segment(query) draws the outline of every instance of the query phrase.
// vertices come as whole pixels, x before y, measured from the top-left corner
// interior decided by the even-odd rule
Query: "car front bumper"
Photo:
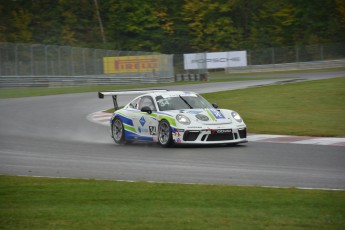
[[[188,130],[180,129],[173,129],[173,139],[175,143],[182,144],[220,144],[243,143],[247,142],[247,131],[245,126],[241,128],[217,129],[203,129],[199,130],[187,129]]]

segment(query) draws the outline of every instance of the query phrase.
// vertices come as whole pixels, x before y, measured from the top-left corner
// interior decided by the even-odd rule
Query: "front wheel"
[[[158,141],[161,146],[166,147],[171,146],[173,142],[172,137],[171,129],[170,125],[167,120],[163,120],[159,122],[158,129]]]
[[[125,134],[123,124],[122,122],[119,118],[115,118],[112,124],[112,136],[115,142],[115,143],[120,144],[124,144],[125,142]]]

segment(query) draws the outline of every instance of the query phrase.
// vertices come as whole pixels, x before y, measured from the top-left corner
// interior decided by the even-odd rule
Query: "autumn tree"
[[[67,0],[1,0],[0,5],[0,42],[35,43],[102,48],[117,50],[174,53],[238,50],[258,48],[333,43],[340,43],[345,41],[345,4],[343,0],[310,0],[306,1],[296,0],[175,0],[98,0],[100,16],[107,39],[106,44],[103,41],[94,1],[90,0],[71,1]]]
[[[296,8],[292,4],[287,1],[267,0],[258,8],[253,16],[253,20],[251,24],[250,35],[250,42],[251,46],[255,48],[262,47],[274,47],[288,45],[292,45],[293,43],[294,26],[296,22]]]
[[[183,14],[184,19],[188,24],[191,36],[191,44],[194,49],[198,51],[219,51],[231,49],[235,49],[240,37],[239,30],[235,27],[231,17],[231,14],[235,1],[224,0],[220,1],[204,0],[205,1],[191,0],[184,3],[183,8]]]
[[[147,1],[129,0],[126,1],[110,0],[102,6],[108,8],[106,16],[105,25],[109,40],[109,42],[113,44],[114,49],[121,50],[132,50],[155,51],[160,51],[161,47],[160,43],[161,39],[160,35],[162,31],[159,25],[159,20],[155,15],[153,6],[154,0]]]

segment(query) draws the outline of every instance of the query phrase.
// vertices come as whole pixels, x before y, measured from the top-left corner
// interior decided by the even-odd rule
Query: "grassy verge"
[[[71,179],[58,179],[0,176],[0,227],[6,229],[175,229],[297,229],[341,229],[345,224],[345,191],[329,191],[244,187],[239,187],[220,185],[190,185],[147,183],[136,183]]]
[[[248,89],[205,94],[203,96],[211,102],[216,102],[222,108],[230,108],[239,112],[243,117],[249,129],[249,132],[259,133],[297,135],[324,136],[332,136],[345,137],[345,77],[333,79],[303,82],[291,84],[261,87]]]

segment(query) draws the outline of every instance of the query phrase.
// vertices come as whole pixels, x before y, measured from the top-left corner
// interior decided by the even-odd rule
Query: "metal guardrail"
[[[151,84],[166,83],[170,83],[174,82],[174,77],[159,77],[161,78],[144,76],[126,77],[120,78],[116,77],[112,77],[107,75],[88,75],[86,76],[4,76],[0,77],[0,88],[28,87],[61,87],[84,86],[88,86],[111,85],[132,85]]]
[[[345,58],[340,60],[318,61],[305,62],[291,63],[276,64],[260,65],[251,65],[244,67],[236,67],[230,68],[225,71],[228,73],[238,73],[259,72],[269,72],[280,71],[301,70],[317,69],[338,68],[345,67]]]

